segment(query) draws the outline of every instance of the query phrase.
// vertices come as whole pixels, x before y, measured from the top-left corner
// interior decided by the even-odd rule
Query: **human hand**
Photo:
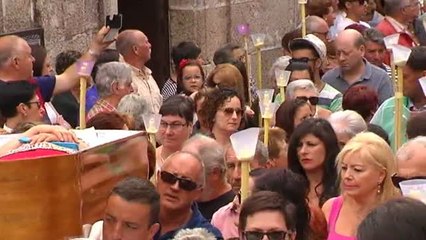
[[[32,138],[37,135],[44,133],[50,134],[55,136],[56,140],[54,141],[71,142],[78,142],[78,139],[74,133],[61,126],[45,125],[38,125],[33,127],[22,135]]]
[[[114,39],[111,41],[105,41],[105,37],[108,33],[110,31],[110,27],[104,26],[98,31],[98,32],[93,39],[90,46],[90,50],[94,52],[94,54],[99,54],[105,49],[113,42],[116,40]]]

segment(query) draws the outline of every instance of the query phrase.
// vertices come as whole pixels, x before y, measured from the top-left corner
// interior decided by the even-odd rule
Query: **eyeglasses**
[[[40,108],[41,106],[41,105],[40,101],[33,101],[31,102],[27,102],[26,105],[37,104],[37,108]]]
[[[281,231],[262,232],[256,231],[244,231],[243,234],[244,239],[247,240],[262,240],[265,235],[267,236],[269,240],[282,240],[287,239],[286,237],[288,233],[289,232]]]
[[[391,177],[392,182],[393,184],[396,188],[400,188],[400,183],[404,181],[418,179],[426,179],[426,176],[416,176],[408,178],[402,177],[397,175],[397,173],[394,173]]]
[[[169,126],[171,131],[177,131],[181,130],[184,126],[187,126],[187,124],[177,123],[178,122],[169,123],[161,121],[160,124],[160,125],[159,129],[162,130],[166,130]]]
[[[176,183],[178,180],[179,184],[179,188],[186,191],[191,191],[195,190],[198,186],[194,181],[187,179],[179,177],[169,172],[165,171],[161,171],[160,173],[160,177],[163,182],[164,180],[164,182],[172,185]]]
[[[311,59],[307,57],[303,57],[301,58],[292,58],[288,61],[291,63],[294,62],[301,62],[308,63],[310,61],[314,61],[318,58],[313,58]]]
[[[317,105],[319,101],[319,97],[314,96],[310,97],[302,96],[298,96],[300,97],[296,97],[296,99],[299,99],[303,101],[308,102],[308,100],[310,104],[313,105]]]
[[[224,115],[231,116],[234,114],[235,111],[235,113],[238,117],[242,115],[243,114],[243,110],[239,108],[222,108],[224,109],[220,109],[226,114]]]

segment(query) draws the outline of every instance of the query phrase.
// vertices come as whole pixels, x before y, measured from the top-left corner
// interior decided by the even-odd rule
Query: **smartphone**
[[[114,38],[118,35],[119,31],[122,27],[122,14],[115,14],[113,15],[107,15],[106,17],[105,26],[111,27],[110,28],[110,30],[106,36],[105,35],[104,41],[106,42],[114,40]]]

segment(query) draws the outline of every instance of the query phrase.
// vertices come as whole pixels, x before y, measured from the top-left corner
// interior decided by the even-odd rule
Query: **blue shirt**
[[[394,95],[393,86],[388,74],[382,69],[369,63],[368,61],[364,60],[365,66],[365,70],[363,74],[359,80],[351,85],[360,84],[364,84],[376,91],[378,95],[379,105],[383,103],[387,99]],[[342,70],[339,66],[325,73],[323,77],[322,76],[322,81],[326,82],[339,91],[343,94],[350,86],[345,80],[343,76]]]
[[[164,240],[173,239],[179,230],[184,229],[203,228],[210,232],[211,233],[217,238],[215,239],[223,239],[221,232],[215,227],[208,222],[202,215],[198,209],[197,204],[193,204],[191,207],[192,212],[192,216],[190,220],[183,226],[182,227],[166,233],[159,237],[160,231],[155,235],[154,239],[159,240]]]
[[[54,76],[41,76],[39,77],[35,77],[30,80],[30,82],[37,84],[40,95],[40,96],[44,102],[48,102],[51,100],[56,83],[56,77]]]

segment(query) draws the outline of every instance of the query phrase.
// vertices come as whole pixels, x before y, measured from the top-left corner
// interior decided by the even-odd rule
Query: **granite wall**
[[[170,0],[170,41],[172,45],[184,40],[194,40],[203,50],[203,54],[206,59],[211,61],[214,51],[218,48],[229,42],[243,44],[242,38],[237,34],[236,29],[237,25],[243,23],[248,23],[252,33],[263,33],[267,34],[265,46],[262,50],[263,77],[266,87],[271,84],[267,79],[267,73],[274,60],[281,55],[281,39],[284,34],[295,27],[299,21],[297,0]],[[255,53],[253,47],[250,41],[249,46],[249,51],[252,62],[252,75],[255,76],[256,62]]]
[[[39,27],[44,28],[44,35],[46,48],[50,51],[50,55],[53,56],[64,50],[70,49],[74,50],[85,51],[94,33],[98,32],[98,27],[104,22],[105,16],[117,11],[116,0],[68,0],[64,1],[50,0],[0,0],[0,34],[21,31]]]

